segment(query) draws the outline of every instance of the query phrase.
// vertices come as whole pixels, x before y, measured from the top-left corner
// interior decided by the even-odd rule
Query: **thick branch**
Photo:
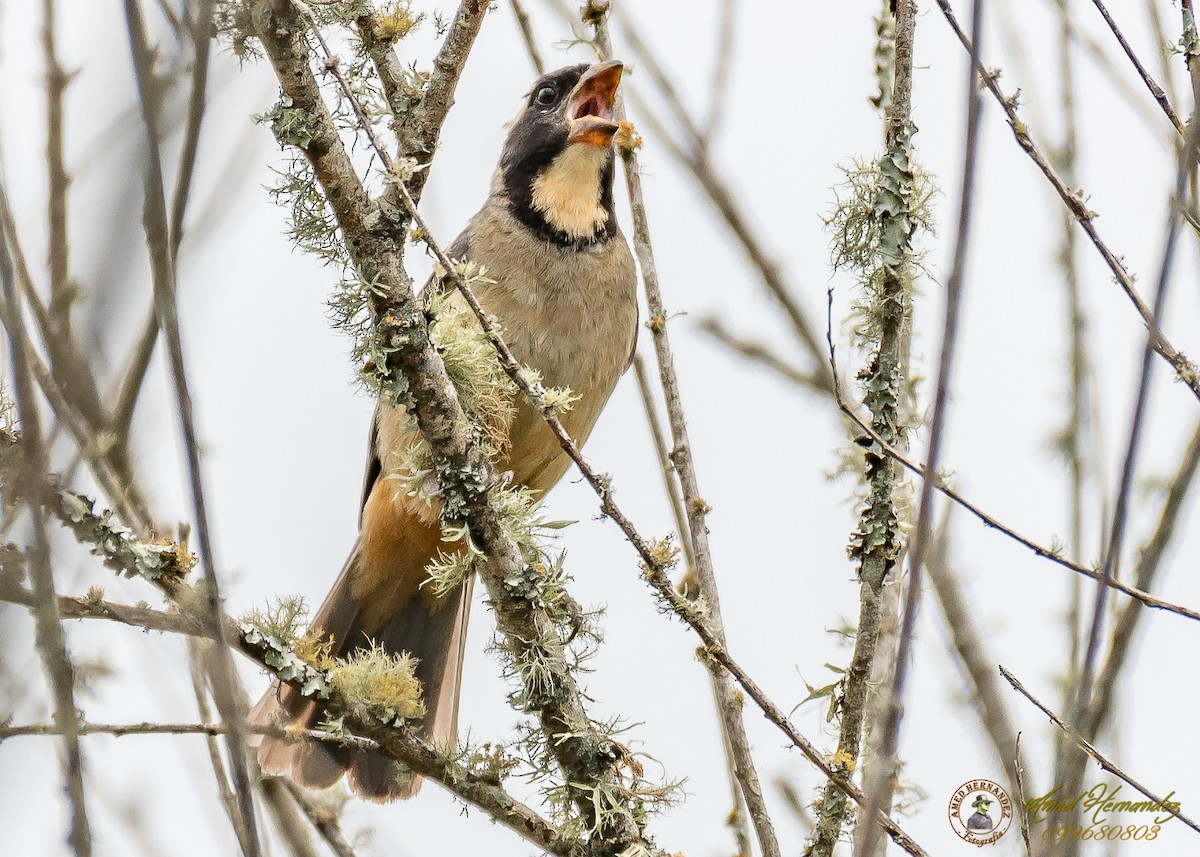
[[[310,66],[306,23],[295,5],[284,0],[264,0],[253,7],[259,36],[293,109],[303,113],[310,137],[299,147],[307,157],[340,225],[350,257],[363,280],[371,283],[376,341],[387,362],[378,369],[386,376],[394,403],[409,408],[435,459],[448,518],[463,520],[484,555],[478,570],[488,591],[499,631],[516,658],[548,658],[555,678],[553,693],[538,693],[532,703],[555,757],[570,784],[575,806],[593,831],[593,842],[601,853],[615,853],[645,842],[631,807],[624,805],[616,812],[601,812],[593,800],[597,793],[623,794],[620,776],[621,755],[615,744],[596,730],[585,712],[580,691],[559,647],[542,645],[555,636],[551,618],[514,579],[527,566],[523,555],[510,536],[488,490],[499,480],[493,464],[485,456],[429,335],[425,315],[402,264],[402,237],[409,218],[403,213],[389,220],[367,197],[337,133]],[[402,147],[427,163],[486,3],[465,3],[438,58],[423,108],[405,124],[412,138],[401,135]],[[420,188],[392,183],[403,197]],[[425,140],[425,149],[413,149],[413,140]]]

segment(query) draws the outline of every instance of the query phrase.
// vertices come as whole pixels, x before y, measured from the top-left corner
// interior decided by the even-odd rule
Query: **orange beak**
[[[623,64],[615,59],[592,65],[583,75],[569,97],[567,110],[568,142],[585,144],[605,148],[610,147],[619,127],[613,120],[613,106],[623,70]]]

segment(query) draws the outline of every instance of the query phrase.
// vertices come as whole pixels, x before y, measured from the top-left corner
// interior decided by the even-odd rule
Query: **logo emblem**
[[[1001,786],[989,780],[973,780],[965,783],[955,791],[950,800],[948,809],[950,824],[958,836],[969,843],[979,846],[990,844],[1000,839],[1008,829],[1013,819],[1013,805],[1008,795]]]

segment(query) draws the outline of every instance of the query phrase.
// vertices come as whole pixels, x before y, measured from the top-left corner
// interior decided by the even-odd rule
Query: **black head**
[[[525,105],[509,130],[500,163],[501,189],[514,216],[544,239],[564,247],[581,248],[610,239],[618,231],[611,197],[614,168],[613,140],[619,128],[613,120],[613,104],[623,67],[620,62],[610,61],[590,66],[584,64],[569,66],[546,74],[535,83],[527,95]]]

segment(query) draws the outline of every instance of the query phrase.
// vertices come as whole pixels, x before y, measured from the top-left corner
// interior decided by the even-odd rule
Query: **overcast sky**
[[[289,246],[283,213],[264,191],[284,159],[268,130],[249,120],[272,106],[278,90],[267,64],[239,65],[225,48],[215,54],[194,206],[180,261],[181,308],[227,607],[234,615],[277,594],[299,593],[318,604],[353,544],[371,400],[353,389],[347,339],[329,326],[324,303],[335,274]],[[786,712],[850,658],[837,628],[855,620],[858,588],[844,548],[855,523],[854,480],[833,479],[843,432],[828,404],[745,364],[696,329],[706,315],[800,355],[753,273],[696,187],[643,126],[646,199],[672,335],[711,534],[731,651]],[[985,101],[977,202],[957,371],[943,462],[972,500],[1043,544],[1070,534],[1066,472],[1051,445],[1066,419],[1068,386],[1058,198],[1014,142],[995,103]],[[830,273],[826,216],[844,163],[878,154],[882,123],[866,99],[874,92],[872,0],[817,3],[739,3],[732,76],[713,156],[815,318],[823,318],[826,289],[834,285],[838,320],[854,298],[851,278]],[[652,757],[647,770],[686,780],[687,801],[651,824],[660,845],[695,857],[729,854],[727,787],[706,673],[693,656],[698,639],[656,610],[630,549],[587,488],[570,477],[548,497],[549,517],[579,521],[562,535],[578,601],[605,606],[605,640],[585,681],[595,717],[619,713],[633,723],[626,740]],[[137,253],[141,189],[118,181],[137,135],[127,45],[115,5],[63,0],[59,17],[64,64],[81,72],[68,93],[67,160],[74,173],[72,262],[86,306],[108,312],[96,360],[121,362],[150,294],[146,263]],[[1167,128],[1089,3],[1070,4],[1082,30],[1100,42],[1140,105],[1135,109],[1084,51],[1076,55],[1082,183],[1101,232],[1150,294],[1160,261],[1172,164],[1164,149]],[[189,737],[85,738],[92,788],[97,854],[232,855],[236,846],[218,807],[201,739]],[[1064,614],[1070,574],[961,516],[954,532],[954,558],[991,655],[1054,705],[1066,658]],[[969,707],[934,599],[925,599],[902,739],[904,778],[927,795],[904,825],[932,854],[974,854],[945,821],[948,798],[968,778],[1004,779]],[[1200,643],[1198,624],[1164,613],[1145,622],[1121,689],[1118,735],[1105,743],[1141,781],[1175,796],[1194,817],[1200,802],[1192,715],[1200,703],[1191,656]],[[507,2],[489,16],[464,75],[422,205],[437,236],[447,244],[483,200],[505,130],[533,76]],[[28,256],[36,268],[45,257],[42,75],[35,4],[0,3],[0,153]],[[940,179],[939,238],[927,240],[928,266],[940,281],[950,265],[962,154],[965,56],[932,1],[918,19],[913,106],[919,160]],[[80,702],[91,722],[196,719],[180,641],[76,622],[67,628],[73,653],[104,660],[116,671]],[[1094,511],[1111,493],[1126,437],[1145,331],[1096,253],[1080,242],[1079,262],[1095,360],[1107,481],[1088,493]],[[530,854],[531,847],[428,785],[415,801],[379,807],[351,800],[343,818],[348,832],[375,831],[363,855]],[[64,855],[65,812],[52,743],[28,737],[0,745],[0,828],[12,855]],[[1022,89],[1025,120],[1047,145],[1058,139],[1056,28],[1051,2],[992,3],[1016,30],[1019,62],[993,14],[982,53],[1007,90]],[[644,534],[665,534],[672,526],[632,375],[622,381],[586,449],[590,461],[612,475],[618,501]],[[699,116],[707,115],[718,3],[630,3],[643,34]],[[1171,474],[1200,409],[1157,360],[1124,566],[1155,521],[1160,498],[1151,481]],[[142,473],[162,521],[187,520],[178,432],[160,363],[136,418]],[[517,721],[495,658],[484,653],[493,628],[487,608],[477,602],[470,629],[460,725],[477,740],[506,740]],[[810,800],[819,777],[750,706],[745,716],[786,853],[798,853],[804,838],[773,783],[785,779]],[[18,699],[0,701],[19,723],[48,716],[28,621],[20,609],[0,607],[5,670],[27,676]],[[1180,350],[1200,355],[1200,305],[1194,236],[1183,237],[1165,329]],[[1200,606],[1200,533],[1191,502],[1157,593],[1173,602]],[[67,550],[56,568],[64,592],[101,584],[115,600],[158,602],[148,585],[113,578]],[[1035,782],[1046,791],[1053,735],[1045,719],[1012,693],[1008,697]],[[926,379],[939,345],[942,287],[926,279],[917,303],[914,361]],[[537,38],[550,67],[590,59],[584,49],[562,50],[567,32],[538,0],[529,0]],[[1162,69],[1141,1],[1113,0],[1111,10],[1155,75]],[[795,723],[823,750],[836,749],[820,703],[797,708]],[[1195,843],[1177,822],[1146,853],[1178,855]],[[437,43],[429,26],[400,47],[425,68]],[[144,822],[144,844],[128,840],[128,811]],[[649,93],[650,83],[634,64],[625,84]],[[988,854],[1017,855],[1015,830]],[[1159,2],[1170,33],[1178,30],[1176,6]],[[252,695],[266,686],[265,676],[244,669]],[[1093,518],[1085,561],[1099,557]],[[1086,783],[1114,782],[1090,766]]]

